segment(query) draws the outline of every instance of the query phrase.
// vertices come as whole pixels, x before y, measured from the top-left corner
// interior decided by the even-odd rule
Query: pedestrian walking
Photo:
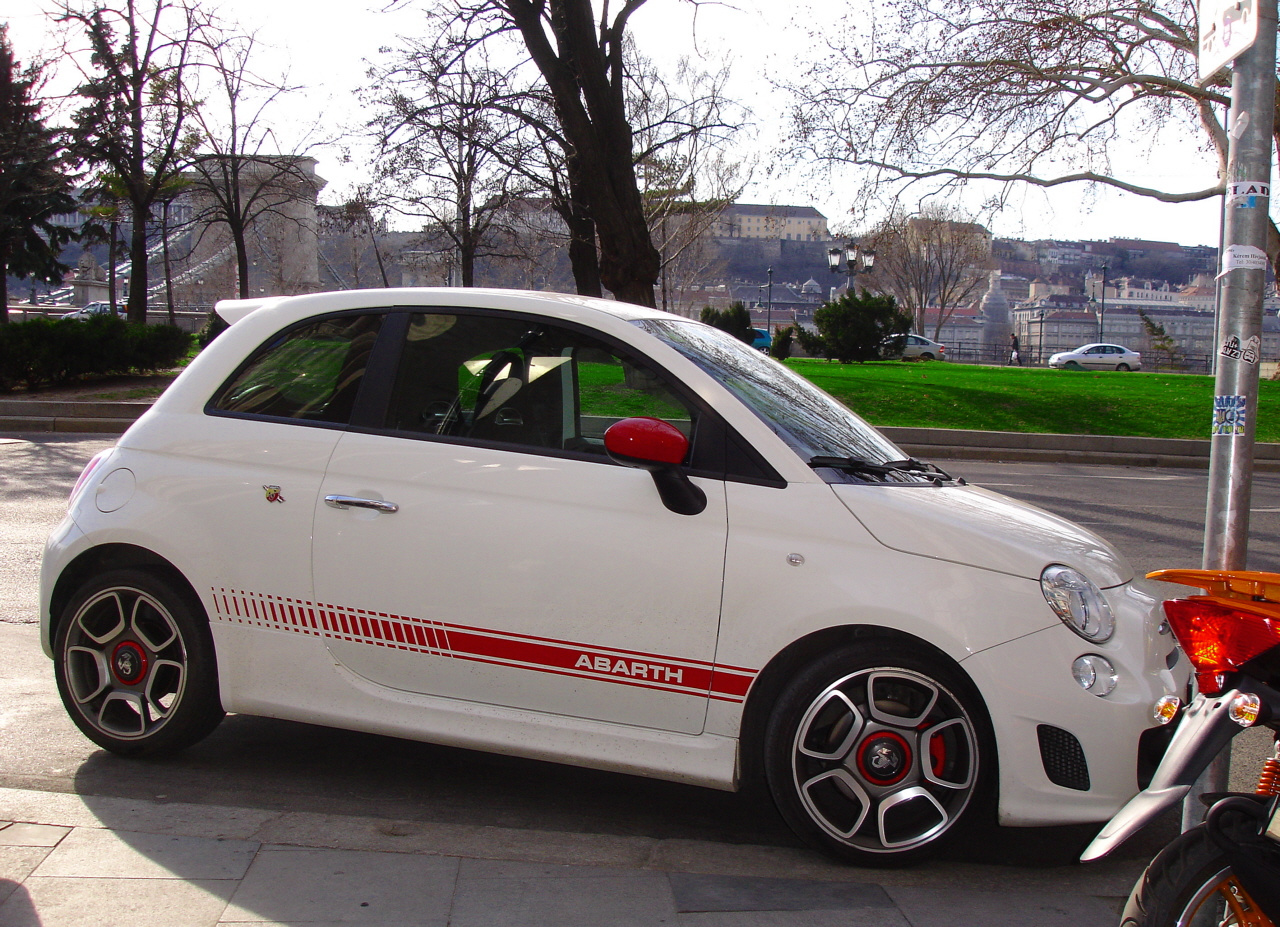
[[[1010,332],[1010,353],[1008,365],[1017,365],[1021,366],[1020,349],[1019,340],[1016,333]]]

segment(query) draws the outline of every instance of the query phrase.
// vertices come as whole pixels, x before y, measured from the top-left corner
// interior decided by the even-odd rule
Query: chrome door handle
[[[324,496],[325,504],[338,509],[345,509],[351,507],[366,508],[389,514],[396,513],[399,507],[395,503],[378,500],[335,494]]]

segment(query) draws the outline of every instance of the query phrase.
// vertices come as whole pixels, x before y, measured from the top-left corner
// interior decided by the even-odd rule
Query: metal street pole
[[[766,333],[771,339],[773,335],[772,326],[772,282],[773,270],[771,266],[767,268],[767,275],[768,281],[767,285],[768,289],[767,318]]]
[[[1220,274],[1220,318],[1214,348],[1218,356],[1211,438],[1209,482],[1202,568],[1216,570],[1240,570],[1246,567],[1260,359],[1262,309],[1267,263],[1266,251],[1276,86],[1276,0],[1257,0],[1258,32],[1255,42],[1234,59],[1227,173]],[[1183,803],[1183,828],[1202,821],[1204,810],[1197,793],[1226,790],[1229,755],[1225,750],[1213,763]]]

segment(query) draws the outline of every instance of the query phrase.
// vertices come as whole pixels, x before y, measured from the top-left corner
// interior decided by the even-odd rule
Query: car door
[[[215,636],[236,640],[248,652],[259,652],[258,640],[289,623],[274,617],[286,603],[309,601],[312,591],[310,553],[315,501],[328,460],[350,416],[356,394],[384,315],[377,313],[342,313],[308,320],[269,337],[212,396],[202,417],[175,416],[165,429],[170,458],[150,477],[172,500],[173,519],[181,518],[182,543],[199,570],[193,575],[200,594],[210,598]]]
[[[1091,347],[1081,355],[1081,365],[1089,369],[1104,369],[1108,364],[1108,358],[1105,352],[1107,347],[1100,345],[1096,345]]]
[[[328,645],[335,660],[358,676],[391,689],[491,705],[694,733],[702,731],[717,636],[727,528],[723,480],[694,477],[709,499],[705,510],[689,517],[664,508],[649,473],[614,464],[603,451],[603,431],[613,420],[644,413],[672,421],[696,442],[700,412],[656,370],[621,347],[557,323],[500,314],[428,311],[407,315],[403,352],[376,427],[348,432],[339,441],[326,472],[316,510],[313,558],[316,599],[329,624]]]

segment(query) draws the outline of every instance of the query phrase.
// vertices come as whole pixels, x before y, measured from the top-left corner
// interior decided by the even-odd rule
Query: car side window
[[[359,387],[383,318],[382,313],[328,317],[313,321],[279,335],[261,349],[218,393],[210,405],[211,411],[276,418],[284,418],[343,424],[348,423]]]
[[[661,417],[692,437],[695,417],[690,406],[653,370],[591,335],[543,321],[441,312],[412,314],[383,427],[397,431],[495,442],[544,449],[604,454],[603,433],[614,421],[633,416]]]

